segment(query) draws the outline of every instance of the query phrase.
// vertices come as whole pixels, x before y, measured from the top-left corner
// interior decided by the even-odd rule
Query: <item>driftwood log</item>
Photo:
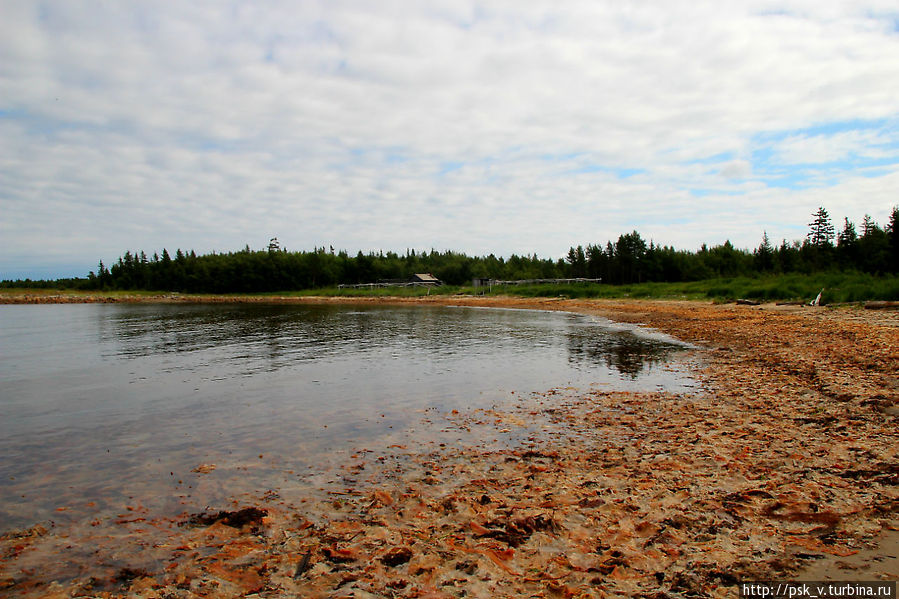
[[[870,301],[865,303],[864,307],[867,309],[899,309],[899,301]]]

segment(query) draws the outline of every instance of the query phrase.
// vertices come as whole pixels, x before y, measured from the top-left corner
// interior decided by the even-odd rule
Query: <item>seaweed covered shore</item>
[[[738,582],[753,580],[792,579],[812,571],[852,581],[899,578],[895,544],[899,519],[899,315],[893,312],[717,305],[696,303],[442,297],[407,302],[568,310],[649,326],[697,345],[703,388],[687,394],[554,389],[506,411],[480,409],[445,414],[432,426],[458,431],[463,443],[359,449],[342,467],[336,483],[292,505],[271,494],[172,518],[154,514],[136,502],[115,519],[65,528],[38,523],[23,530],[0,531],[0,594],[12,597],[616,597],[736,597]],[[504,448],[478,443],[506,430],[534,430],[519,446]]]

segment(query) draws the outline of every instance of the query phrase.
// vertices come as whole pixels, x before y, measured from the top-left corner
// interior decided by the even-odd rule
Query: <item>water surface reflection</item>
[[[642,390],[688,388],[694,383],[686,370],[671,367],[685,352],[677,342],[633,332],[584,316],[552,312],[431,307],[368,307],[333,305],[106,305],[0,306],[0,453],[0,530],[48,517],[61,505],[92,504],[113,509],[135,496],[159,509],[180,510],[187,501],[202,507],[239,493],[264,488],[284,489],[338,451],[381,443],[420,421],[424,410],[445,411],[502,404],[514,398],[560,386]],[[216,471],[200,479],[190,471],[200,463],[216,463]]]

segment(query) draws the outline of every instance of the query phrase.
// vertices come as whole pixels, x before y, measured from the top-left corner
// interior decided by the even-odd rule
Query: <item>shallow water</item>
[[[538,311],[435,307],[366,307],[347,305],[242,305],[90,304],[76,305],[0,306],[0,531],[50,518],[58,522],[139,502],[154,509],[173,512],[219,503],[233,496],[265,490],[287,494],[330,459],[362,447],[384,447],[410,427],[430,435],[424,415],[505,404],[554,387],[684,391],[695,385],[683,361],[687,347],[673,339],[581,315]],[[215,464],[215,472],[201,475],[190,471],[201,464]]]

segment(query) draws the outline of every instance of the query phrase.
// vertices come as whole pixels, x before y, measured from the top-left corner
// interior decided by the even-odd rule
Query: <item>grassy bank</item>
[[[61,287],[34,288],[20,287],[0,287],[0,298],[28,296],[33,297],[51,297],[64,295],[73,298],[83,298],[100,297],[123,300],[136,297],[141,298],[151,298],[174,295],[170,292],[149,290],[89,290]]]
[[[423,297],[433,295],[453,295],[472,292],[472,288],[446,285],[438,287],[389,287],[368,289],[340,288],[334,287],[259,294],[253,295],[281,297],[313,297],[317,296],[336,297]]]
[[[876,300],[899,300],[899,277],[854,273],[829,273],[774,275],[763,277],[746,277],[720,278],[689,282],[667,283],[652,282],[627,285],[611,285],[587,283],[495,286],[491,288],[465,286],[417,287],[394,287],[370,289],[325,288],[263,294],[258,295],[306,297],[313,296],[344,297],[419,297],[433,295],[512,295],[526,297],[554,297],[616,299],[628,298],[645,299],[677,299],[731,301],[742,298],[763,301],[811,301],[823,288],[822,303],[840,303]]]
[[[788,301],[797,300],[808,301],[815,298],[823,288],[822,303],[857,302],[871,300],[899,300],[899,278],[893,276],[877,277],[861,273],[819,273],[811,275],[792,274],[763,277],[739,277],[675,283],[645,283],[617,286],[590,284],[517,286],[492,288],[489,294],[511,294],[529,297],[562,296],[574,298],[592,298],[683,299],[728,301],[742,298],[763,301]]]
[[[338,297],[419,297],[435,295],[511,295],[525,297],[553,297],[615,299],[676,299],[730,301],[743,298],[765,302],[784,301],[811,301],[823,290],[822,303],[827,304],[881,300],[899,300],[899,277],[893,275],[879,276],[853,272],[849,273],[828,273],[775,275],[760,277],[737,277],[673,283],[643,283],[628,285],[611,285],[587,283],[495,286],[491,288],[463,286],[421,287],[393,287],[369,289],[326,288],[251,294],[228,294],[224,297],[308,297],[315,296]],[[49,296],[60,294],[77,297],[100,296],[116,298],[181,295],[163,291],[93,291],[58,289],[1,289],[0,295],[22,295]]]

